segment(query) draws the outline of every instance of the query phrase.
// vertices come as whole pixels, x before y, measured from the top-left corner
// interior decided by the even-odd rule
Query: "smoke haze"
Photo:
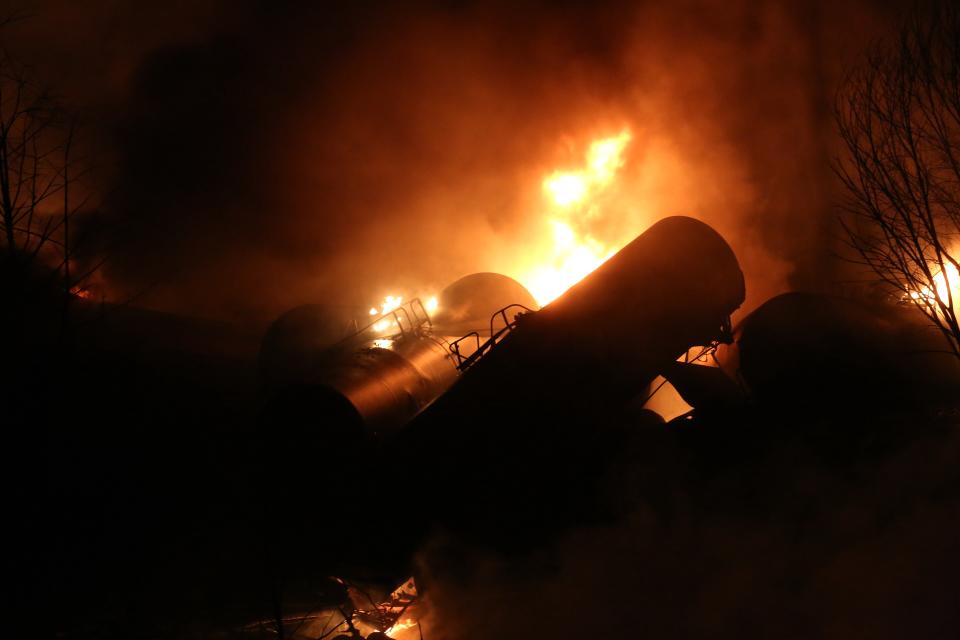
[[[611,477],[610,491],[632,514],[616,525],[578,528],[524,557],[507,557],[440,537],[420,555],[427,588],[428,612],[422,619],[424,637],[440,640],[547,638],[556,639],[646,637],[904,638],[912,636],[951,637],[960,622],[955,589],[950,588],[960,564],[954,533],[960,518],[955,492],[960,440],[951,428],[932,437],[918,438],[893,452],[867,456],[841,470],[807,447],[779,446],[758,457],[745,446],[728,446],[721,462],[705,473],[686,453],[660,445],[639,454],[647,459],[630,474]],[[737,441],[737,434],[726,433],[723,442]]]
[[[262,323],[291,306],[327,298],[361,304],[389,293],[434,290],[473,270],[510,271],[543,237],[541,180],[555,170],[579,164],[590,141],[629,128],[633,135],[622,172],[591,232],[601,237],[635,236],[661,216],[694,215],[715,226],[733,246],[747,275],[748,309],[786,288],[822,289],[837,277],[832,259],[831,95],[842,72],[897,11],[883,4],[758,2],[606,3],[363,3],[333,7],[327,3],[84,3],[49,1],[28,6],[29,17],[5,28],[5,43],[84,114],[112,242],[102,279],[109,297],[183,313]]]
[[[586,221],[591,235],[614,243],[641,233],[661,217],[688,214],[712,224],[730,242],[746,275],[746,312],[786,289],[828,290],[848,276],[834,256],[836,186],[829,163],[836,152],[831,98],[846,69],[903,11],[891,0],[688,0],[661,2],[272,2],[267,0],[23,2],[24,18],[3,26],[1,43],[81,115],[83,153],[96,161],[89,186],[102,196],[87,219],[89,233],[104,234],[107,261],[98,275],[106,299],[263,328],[278,314],[300,304],[328,300],[366,307],[388,294],[434,292],[468,272],[495,271],[511,275],[543,247],[545,176],[579,166],[591,141],[630,130],[625,164],[601,202],[605,215]],[[956,593],[924,587],[956,584],[960,440],[953,431],[941,441],[916,440],[896,452],[828,470],[821,457],[789,445],[748,459],[750,437],[717,434],[723,444],[691,462],[694,453],[675,445],[637,447],[651,457],[616,472],[644,477],[615,476],[608,493],[626,522],[569,531],[519,560],[439,535],[419,554],[431,609],[424,618],[425,638],[620,637],[943,637],[958,626]],[[182,455],[196,455],[196,466],[209,471],[201,453],[243,459],[235,454],[235,426],[253,420],[252,390],[245,403],[216,399],[233,412],[197,412],[178,377],[127,413],[122,394],[107,387],[91,415],[118,396],[122,408],[113,421],[159,461],[142,472],[165,504],[195,493],[190,476],[170,471]],[[115,452],[127,462],[127,438],[101,438],[108,447],[71,423],[59,478],[68,487]],[[154,515],[149,500],[143,522],[162,522],[163,545],[194,532],[174,519]],[[154,526],[96,534],[94,548],[121,546]],[[102,570],[82,535],[69,547],[91,574]],[[198,494],[196,511],[213,520],[223,493]],[[216,547],[224,565],[247,573],[234,546]],[[86,506],[47,510],[71,526]],[[76,572],[58,588],[87,590],[88,573]],[[176,575],[177,595],[191,594],[187,577]],[[95,454],[90,462],[69,443],[82,441]],[[91,489],[95,511],[111,504]],[[181,483],[180,494],[164,485],[169,475]],[[802,398],[812,416],[817,399]]]

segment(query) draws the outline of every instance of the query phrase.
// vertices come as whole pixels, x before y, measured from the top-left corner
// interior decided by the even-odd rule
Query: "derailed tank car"
[[[424,510],[437,516],[445,526],[460,527],[483,536],[515,543],[561,520],[591,516],[591,484],[617,445],[615,432],[604,427],[615,423],[625,404],[690,347],[729,338],[730,314],[742,304],[745,296],[744,278],[734,254],[722,237],[704,223],[685,216],[661,220],[555,301],[536,313],[518,316],[513,329],[462,375],[458,382],[405,429],[391,459],[411,461],[430,499]]]
[[[367,342],[359,334],[329,351],[303,384],[291,386],[273,422],[272,438],[283,445],[271,455],[283,468],[272,475],[278,483],[273,491],[292,511],[307,503],[312,508],[298,511],[299,525],[285,529],[284,548],[325,555],[331,571],[348,557],[367,567],[378,567],[399,577],[412,552],[434,526],[452,528],[500,546],[536,544],[546,532],[562,530],[568,523],[602,517],[594,485],[620,444],[617,424],[626,404],[690,347],[728,338],[730,314],[744,301],[744,279],[732,250],[712,228],[692,218],[674,217],[658,222],[562,296],[538,312],[516,306],[498,315],[503,322],[495,327],[489,317],[477,333],[478,352],[444,353],[440,373],[408,361],[409,353]],[[424,389],[453,385],[431,402],[417,389],[422,379]],[[441,339],[433,334],[417,333],[411,321],[411,344]],[[431,360],[442,352],[425,342],[414,350]],[[331,511],[316,505],[322,495]],[[401,430],[404,415],[414,419]]]
[[[281,431],[296,423],[315,433],[323,447],[368,436],[384,436],[408,423],[414,416],[451,386],[460,373],[449,343],[467,332],[486,332],[492,315],[499,309],[516,301],[536,309],[532,296],[514,279],[495,273],[477,273],[463,277],[444,289],[438,297],[439,310],[434,321],[417,298],[387,313],[366,319],[363,327],[356,322],[358,312],[343,306],[305,305],[283,315],[267,330],[260,356],[262,375],[270,395],[271,427]]]
[[[375,524],[412,490],[406,483],[407,468],[394,477],[384,444],[394,439],[398,430],[451,386],[460,374],[448,342],[460,337],[460,331],[484,331],[495,311],[520,299],[533,306],[533,299],[519,283],[497,273],[470,274],[440,293],[438,321],[435,325],[417,299],[385,314],[370,318],[363,310],[349,312],[346,307],[306,307],[281,317],[266,335],[260,360],[267,396],[260,422],[260,452],[264,465],[265,506],[272,522],[271,545],[286,579],[293,580],[320,565],[330,572],[365,576],[384,585],[406,577],[410,539],[401,535],[386,539],[379,535]],[[356,329],[357,315],[368,324]]]

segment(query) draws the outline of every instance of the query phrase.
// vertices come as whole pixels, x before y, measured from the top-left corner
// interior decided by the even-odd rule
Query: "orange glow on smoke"
[[[570,171],[555,171],[544,179],[542,184],[547,200],[546,224],[550,230],[552,242],[546,247],[540,260],[515,277],[528,288],[540,305],[545,305],[556,298],[603,263],[633,237],[611,244],[593,236],[585,223],[602,217],[604,213],[595,200],[608,189],[625,163],[624,152],[631,139],[630,131],[624,130],[618,135],[594,141],[588,148],[583,167]]]
[[[395,316],[391,312],[403,306],[404,296],[387,295],[379,306],[371,306],[367,314],[372,318],[379,318],[372,326],[373,331],[378,334],[393,334],[400,331],[400,327]],[[435,313],[440,305],[437,296],[430,295],[422,303],[423,309],[429,316]],[[414,306],[413,313],[419,318],[418,312]],[[379,340],[376,342],[392,342],[385,340]]]
[[[379,311],[376,307],[372,307],[369,312],[371,316],[386,314],[400,307],[403,302],[403,296],[386,295]]]
[[[631,132],[625,129],[616,135],[597,139],[590,143],[580,166],[551,172],[542,179],[543,211],[535,220],[538,235],[524,244],[517,258],[511,258],[512,267],[494,269],[517,280],[526,287],[541,306],[551,302],[602,264],[630,241],[642,230],[631,225],[612,225],[621,230],[612,238],[608,235],[602,238],[590,231],[612,213],[604,207],[609,192],[626,161],[625,152],[632,138]],[[399,307],[405,298],[388,294],[381,304],[369,308],[370,317],[382,316]],[[391,316],[377,320],[373,327],[378,334],[387,334],[398,325]],[[431,315],[437,310],[438,300],[434,295],[423,298],[424,309]]]
[[[367,313],[372,317],[383,316],[400,307],[403,302],[403,296],[386,295],[380,307],[372,306]],[[379,334],[383,334],[394,328],[399,328],[395,318],[388,316],[379,320],[372,325],[373,331]]]

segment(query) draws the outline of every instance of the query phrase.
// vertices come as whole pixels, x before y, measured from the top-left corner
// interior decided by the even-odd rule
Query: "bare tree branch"
[[[847,77],[835,102],[835,116],[846,153],[834,165],[847,197],[841,206],[843,228],[856,262],[870,268],[878,281],[886,284],[903,300],[914,305],[943,334],[953,355],[960,357],[960,112],[960,10],[953,3],[944,3],[925,14],[915,12],[904,24],[895,40],[878,44]]]
[[[73,220],[87,213],[94,194],[83,187],[92,166],[76,156],[78,121],[77,115],[70,115],[47,90],[33,81],[30,69],[16,60],[0,46],[0,255],[15,280],[34,277],[26,274],[46,272],[52,277],[43,279],[57,282],[65,298],[64,313],[75,288],[98,268],[76,268],[78,237]],[[0,17],[0,29],[20,17],[16,16],[5,20]],[[99,267],[103,261],[92,260]]]

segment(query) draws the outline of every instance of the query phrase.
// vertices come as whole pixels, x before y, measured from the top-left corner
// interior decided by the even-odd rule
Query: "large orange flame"
[[[544,178],[541,185],[544,198],[544,209],[539,227],[544,235],[527,244],[522,258],[514,261],[515,267],[500,270],[522,283],[542,306],[557,298],[613,255],[635,236],[639,229],[630,229],[623,237],[602,239],[592,234],[589,228],[604,217],[605,212],[598,200],[610,188],[626,161],[625,151],[632,138],[631,132],[625,129],[616,135],[595,140],[589,145],[582,166],[573,169],[554,171]],[[400,296],[388,295],[381,304],[369,308],[370,316],[380,316],[400,306],[403,300]],[[380,333],[387,333],[396,323],[383,318],[373,328]],[[424,297],[426,310],[431,314],[437,310],[437,297]]]
[[[515,277],[528,288],[539,304],[544,305],[556,298],[622,248],[623,243],[609,244],[590,234],[585,223],[604,214],[594,199],[609,187],[625,162],[624,152],[631,139],[631,133],[626,129],[618,135],[594,141],[590,146],[583,167],[570,171],[557,171],[544,178],[542,185],[547,201],[546,222],[553,239],[538,263],[531,265]]]

